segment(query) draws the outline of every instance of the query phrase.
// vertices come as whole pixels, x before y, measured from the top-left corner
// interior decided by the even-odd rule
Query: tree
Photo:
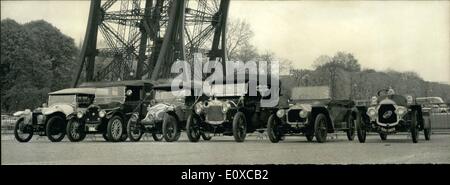
[[[248,57],[256,53],[256,49],[249,43],[254,34],[250,27],[250,25],[247,21],[239,19],[230,19],[227,24],[227,28],[226,47],[228,59],[233,61],[240,60],[245,62],[249,61],[243,59],[248,59]]]

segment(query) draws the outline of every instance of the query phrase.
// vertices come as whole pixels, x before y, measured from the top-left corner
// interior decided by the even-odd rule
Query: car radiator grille
[[[397,122],[397,115],[395,113],[395,109],[394,105],[390,104],[385,104],[387,105],[381,105],[378,111],[378,121],[381,123],[393,123]],[[389,115],[387,112],[389,112],[390,110],[391,112],[390,116],[388,117],[384,117],[384,115]]]
[[[206,117],[207,121],[224,121],[224,116],[222,110],[222,106],[209,106],[206,110]]]
[[[288,110],[287,114],[287,118],[288,122],[305,122],[306,120],[305,118],[301,118],[299,115],[299,111],[300,113],[301,109],[291,109],[293,110]]]
[[[90,107],[92,108],[87,109],[86,114],[86,120],[89,121],[98,121],[99,117],[98,115],[99,113],[99,108],[95,107]]]

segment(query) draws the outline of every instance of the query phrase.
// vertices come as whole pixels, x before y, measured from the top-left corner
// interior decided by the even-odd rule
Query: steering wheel
[[[389,90],[387,89],[382,89],[377,92],[377,96],[381,96],[381,93],[384,92],[384,94],[387,94]]]

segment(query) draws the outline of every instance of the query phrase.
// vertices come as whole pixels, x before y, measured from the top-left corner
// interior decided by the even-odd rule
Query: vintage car
[[[149,81],[143,80],[135,80],[131,81],[101,82],[92,82],[80,84],[80,87],[96,87],[94,102],[87,109],[78,111],[69,119],[67,129],[67,134],[70,135],[69,139],[74,142],[83,140],[86,134],[95,134],[100,133],[106,141],[116,142],[121,141],[125,141],[127,138],[126,123],[133,113],[138,112],[143,115],[145,115],[147,106],[149,105],[151,97],[150,95],[153,84]]]
[[[131,141],[139,141],[145,132],[150,133],[155,141],[160,141],[162,135],[166,142],[171,142],[176,141],[180,138],[181,131],[185,126],[187,118],[191,112],[190,109],[194,100],[193,96],[188,96],[190,92],[193,93],[193,89],[190,86],[186,85],[173,90],[171,84],[154,85],[152,95],[153,97],[147,110],[147,114],[143,115],[138,112],[133,113],[127,124],[128,135]],[[203,139],[207,140],[211,139],[210,135],[202,134]]]
[[[417,97],[416,100],[417,104],[419,104],[422,106],[422,110],[423,112],[436,113],[447,113],[448,111],[448,107],[445,103],[441,97]]]
[[[275,108],[261,107],[261,100],[265,98],[270,98],[266,91],[271,88],[270,84],[265,86],[259,85],[258,82],[246,80],[238,81],[227,81],[225,80],[221,83],[211,82],[208,86],[209,91],[205,91],[205,85],[203,88],[204,96],[198,97],[193,104],[192,113],[187,119],[186,127],[186,131],[189,141],[193,142],[197,142],[202,134],[221,134],[229,136],[233,135],[236,142],[244,142],[247,133],[251,133],[259,129],[264,129],[266,120]],[[252,96],[249,94],[250,90],[254,90],[255,95]]]
[[[70,88],[49,93],[48,104],[36,109],[32,111],[28,109],[27,110],[14,113],[14,116],[20,117],[16,123],[14,131],[15,138],[20,142],[28,142],[32,137],[35,132],[41,136],[47,135],[50,141],[55,142],[61,141],[65,136],[65,131],[68,117],[75,112],[85,109],[91,104],[94,98],[94,88]]]
[[[417,104],[415,99],[411,95],[404,96],[396,94],[393,89],[383,89],[377,92],[377,96],[372,97],[370,105],[365,111],[362,121],[357,124],[357,133],[359,142],[364,143],[366,139],[366,132],[377,132],[382,140],[387,140],[387,135],[399,132],[410,132],[412,140],[416,144],[418,141],[419,131],[423,130],[426,140],[430,140],[431,128],[431,124],[429,120],[423,118],[427,115],[422,110],[421,104]]]
[[[269,138],[272,143],[276,143],[283,139],[284,136],[301,134],[305,135],[308,141],[312,141],[315,136],[317,142],[322,143],[326,141],[327,137],[327,133],[333,133],[337,131],[345,131],[347,136],[348,140],[353,140],[355,135],[355,123],[358,119],[358,111],[353,100],[334,100],[330,98],[329,87],[327,86],[312,86],[310,87],[295,87],[293,88],[290,96],[288,106],[281,107],[273,114],[269,117],[267,125],[267,133]]]

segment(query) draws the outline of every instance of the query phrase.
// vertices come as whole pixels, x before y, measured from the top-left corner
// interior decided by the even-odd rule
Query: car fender
[[[73,106],[65,104],[56,104],[46,108],[42,108],[42,114],[46,116],[49,115],[53,114],[57,112],[59,112],[63,113],[66,117],[71,114],[75,112],[75,108]]]
[[[327,123],[327,127],[329,128],[328,132],[334,132],[334,125],[330,117],[330,115],[328,109],[324,106],[312,106],[310,118],[309,120],[313,121],[312,122],[313,125],[314,123],[315,117],[320,113],[324,113],[328,121]]]

